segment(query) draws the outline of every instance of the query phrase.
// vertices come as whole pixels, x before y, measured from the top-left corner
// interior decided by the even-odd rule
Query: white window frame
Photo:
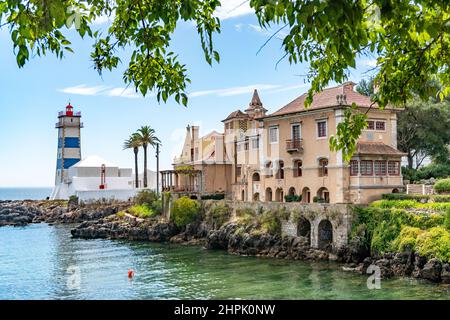
[[[316,137],[318,140],[327,139],[328,137],[328,120],[326,119],[317,119],[316,122],[316,129],[315,127],[316,133]],[[321,137],[319,137],[319,133],[318,126],[320,122],[325,122],[325,136]]]
[[[256,138],[252,138],[251,141],[251,149],[255,149],[253,150],[259,149],[259,143],[260,145],[259,137],[254,137]],[[256,143],[256,148],[255,146]]]
[[[385,119],[377,119],[372,118],[367,120],[368,121],[372,121],[374,123],[374,127],[375,128],[371,129],[368,127],[364,129],[364,131],[375,132],[386,132],[387,130],[387,120]],[[384,122],[384,130],[380,130],[376,128],[377,121],[378,122]]]
[[[291,126],[291,140],[294,140],[295,139],[293,135],[294,133],[293,128],[294,126],[298,126],[299,128],[299,138],[297,139],[301,140],[302,138],[302,127],[301,123],[297,122],[298,123],[292,123]]]
[[[269,144],[278,144],[279,142],[279,126],[277,125],[275,126],[271,126],[267,129],[269,130],[268,132]],[[272,129],[276,129],[276,141],[271,141],[271,130],[274,130]]]

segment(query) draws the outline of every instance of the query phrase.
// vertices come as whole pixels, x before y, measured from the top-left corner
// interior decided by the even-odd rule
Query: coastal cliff
[[[78,223],[95,220],[114,214],[132,205],[127,202],[109,203],[105,204],[99,203],[95,204],[79,205],[71,203],[67,201],[53,200],[52,201],[46,200],[39,201],[31,200],[25,200],[21,201],[0,201],[0,226],[24,226],[31,223],[38,223],[42,222],[51,223]]]
[[[338,249],[326,248],[321,250],[311,247],[311,242],[308,236],[292,236],[281,233],[281,212],[252,215],[245,210],[238,211],[236,216],[232,216],[229,207],[222,201],[210,201],[202,203],[201,212],[194,220],[182,226],[176,224],[175,219],[167,219],[160,214],[152,214],[148,216],[136,214],[131,203],[76,205],[61,201],[2,201],[0,205],[0,225],[24,226],[29,223],[79,223],[71,232],[73,238],[94,239],[92,238],[117,239],[136,241],[169,242],[190,245],[201,245],[210,250],[225,250],[231,254],[267,257],[282,259],[324,261],[334,261],[343,264],[343,270],[365,274],[371,264],[380,268],[382,279],[397,276],[403,276],[427,279],[434,282],[450,283],[450,264],[434,258],[426,258],[411,250],[403,252],[379,254],[371,254],[367,247],[356,238]]]

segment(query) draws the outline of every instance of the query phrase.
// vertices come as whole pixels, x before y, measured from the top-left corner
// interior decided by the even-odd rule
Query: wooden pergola
[[[187,170],[167,170],[161,171],[162,191],[178,192],[183,193],[199,193],[203,191],[202,170],[189,169]]]

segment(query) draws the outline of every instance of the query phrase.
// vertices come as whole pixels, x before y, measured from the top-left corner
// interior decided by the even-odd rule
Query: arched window
[[[272,200],[272,190],[271,188],[267,188],[265,194],[265,201],[267,202],[271,202]]]
[[[294,161],[294,165],[293,176],[296,177],[301,177],[302,175],[302,161],[300,160],[296,160]]]
[[[260,180],[260,176],[258,172],[254,172],[256,173],[253,173],[252,177],[252,181],[255,182],[261,181]]]
[[[243,189],[241,192],[241,200],[244,201],[245,201],[245,192]]]
[[[324,158],[320,158],[322,159],[319,159],[319,177],[328,176],[328,159]]]
[[[259,201],[260,199],[259,193],[255,193],[253,196],[253,201]]]
[[[287,193],[291,196],[294,196],[295,194],[295,189],[296,188],[292,187],[290,189],[289,187],[289,192]]]
[[[323,187],[319,189],[317,193],[317,202],[324,203],[328,203],[330,202],[330,198],[328,189],[324,187]]]
[[[276,190],[275,197],[275,201],[278,202],[283,202],[284,198],[284,193],[282,188],[277,188]]]
[[[305,203],[310,203],[311,201],[311,196],[310,189],[308,187],[304,187],[302,191],[302,202]]]

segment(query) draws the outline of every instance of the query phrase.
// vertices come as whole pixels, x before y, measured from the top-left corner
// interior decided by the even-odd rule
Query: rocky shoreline
[[[50,224],[57,223],[81,223],[85,221],[94,221],[116,213],[130,206],[130,203],[97,204],[85,205],[81,206],[72,204],[65,201],[61,201],[57,200],[53,201],[45,200],[40,201],[32,200],[24,200],[22,201],[0,201],[0,226],[24,226],[28,224],[45,222]]]
[[[168,222],[161,218],[143,219],[128,214],[121,216],[115,214],[129,207],[131,203],[94,204],[80,206],[61,201],[0,201],[0,226],[24,226],[31,223],[80,223],[70,232],[74,238],[90,239],[97,238],[119,239],[135,241],[168,242],[190,245],[202,245],[207,249],[225,250],[231,254],[268,257],[282,259],[321,261],[333,261],[343,264],[343,270],[365,275],[369,266],[374,265],[380,268],[382,278],[388,278],[396,276],[420,278],[436,282],[450,284],[450,264],[434,259],[428,260],[413,252],[409,252],[371,256],[367,250],[356,243],[351,243],[347,246],[335,252],[327,252],[309,247],[309,240],[303,237],[281,236],[258,232],[249,228],[245,229],[236,222],[229,222],[218,228],[205,221],[200,221],[189,224],[183,228],[176,227],[172,222]]]

